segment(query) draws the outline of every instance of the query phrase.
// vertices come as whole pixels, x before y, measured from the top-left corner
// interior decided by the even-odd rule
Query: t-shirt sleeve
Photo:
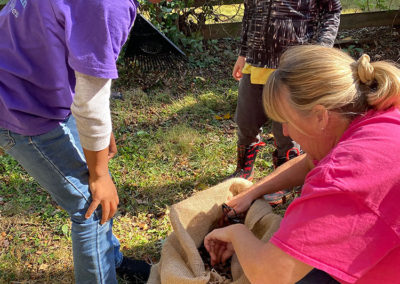
[[[67,1],[57,0],[53,5],[57,19],[65,29],[65,42],[68,54],[66,55],[68,63],[74,70],[84,74],[96,77],[113,79],[118,77],[116,62],[120,51],[128,36],[136,15],[136,3],[132,0],[123,0],[119,1],[109,0],[81,0]]]
[[[326,179],[326,173],[322,172],[316,174],[304,185],[302,196],[293,201],[287,210],[284,218],[279,229],[271,239],[272,243],[290,255],[303,262],[328,273],[343,282],[354,283],[375,265],[397,245],[398,238],[389,226],[352,193],[342,190]]]

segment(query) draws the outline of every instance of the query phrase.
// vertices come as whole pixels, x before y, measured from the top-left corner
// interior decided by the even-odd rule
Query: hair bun
[[[358,75],[361,82],[369,86],[372,85],[375,79],[375,75],[374,68],[370,63],[370,58],[367,54],[363,54],[358,60],[357,62],[358,68]]]

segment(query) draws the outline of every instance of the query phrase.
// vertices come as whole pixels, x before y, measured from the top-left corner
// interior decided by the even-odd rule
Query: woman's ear
[[[324,106],[320,105],[315,105],[312,110],[313,117],[313,121],[315,124],[315,126],[317,129],[322,131],[325,130],[328,124],[329,120],[329,112]]]

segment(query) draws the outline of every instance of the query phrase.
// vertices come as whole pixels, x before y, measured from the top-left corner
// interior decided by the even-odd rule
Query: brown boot
[[[240,177],[251,181],[253,179],[254,171],[254,164],[258,153],[261,147],[266,145],[264,142],[260,142],[252,145],[238,145],[237,150],[237,167],[234,173],[227,178]]]

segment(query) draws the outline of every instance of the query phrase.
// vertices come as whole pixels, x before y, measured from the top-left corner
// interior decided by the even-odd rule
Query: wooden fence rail
[[[390,11],[371,12],[348,14],[342,14],[341,17],[340,30],[347,29],[366,27],[389,26],[395,26],[400,25],[400,10],[394,10]],[[205,39],[209,39],[230,38],[239,36],[241,28],[241,22],[231,22],[233,23],[210,24],[203,26],[202,31],[203,36]],[[220,5],[239,4],[243,3],[243,0],[194,0],[192,7],[199,7],[205,4],[214,5]],[[0,10],[3,8],[4,4],[0,4]],[[5,0],[0,0],[0,3],[5,3]]]
[[[340,30],[356,28],[368,27],[389,26],[395,26],[400,25],[400,10],[391,10],[393,11],[371,12],[365,13],[343,14],[341,16]],[[213,24],[205,25],[202,30],[202,33],[205,39],[212,39],[227,38],[236,37],[240,35],[241,27],[241,22],[232,22],[234,23]]]

